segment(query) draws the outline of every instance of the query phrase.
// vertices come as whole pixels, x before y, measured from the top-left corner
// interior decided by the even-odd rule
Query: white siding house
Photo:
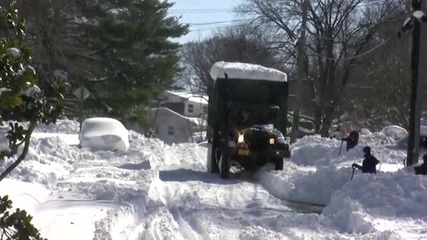
[[[195,132],[199,131],[200,127],[204,125],[204,121],[198,118],[187,117],[173,111],[165,107],[151,109],[150,118],[155,127],[155,132],[158,138],[168,144],[188,142]]]
[[[166,91],[162,100],[154,103],[152,106],[150,113],[150,119],[157,137],[168,144],[195,141],[194,135],[201,134],[205,131],[206,126],[206,122],[208,102],[208,97],[206,96],[192,94],[183,92],[171,91]]]
[[[206,96],[200,95],[196,95],[188,93],[173,91],[166,91],[165,96],[166,98],[164,102],[167,103],[183,103],[184,105],[184,112],[181,112],[182,115],[192,117],[198,117],[207,114],[208,101],[208,97]]]

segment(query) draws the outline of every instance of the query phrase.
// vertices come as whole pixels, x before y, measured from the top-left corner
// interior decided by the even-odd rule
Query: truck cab
[[[286,141],[287,107],[288,91],[287,75],[279,70],[254,64],[235,62],[217,62],[212,67],[210,72],[213,82],[209,88],[208,123],[207,135],[208,139],[208,145],[207,168],[210,173],[220,173],[221,178],[228,178],[230,173],[230,167],[235,164],[240,165],[244,170],[254,171],[268,163],[273,163],[276,170],[283,170],[284,159],[290,157],[289,145]]]

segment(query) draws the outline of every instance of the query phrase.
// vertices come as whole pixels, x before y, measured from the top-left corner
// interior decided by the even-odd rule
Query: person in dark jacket
[[[358,144],[359,134],[357,131],[354,130],[350,132],[349,136],[341,139],[341,140],[346,142],[346,148],[347,152],[351,149],[355,147]]]
[[[371,148],[367,146],[363,149],[364,155],[364,159],[362,165],[362,166],[355,164],[352,165],[353,168],[356,168],[362,171],[362,173],[372,173],[376,174],[376,165],[379,164],[379,160],[378,160],[372,155],[371,154]]]
[[[419,165],[421,166],[416,166],[414,167],[416,175],[426,175],[427,173],[427,155],[426,153],[423,157],[423,164]]]

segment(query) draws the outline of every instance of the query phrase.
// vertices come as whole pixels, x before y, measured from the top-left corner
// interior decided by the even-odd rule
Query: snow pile
[[[365,128],[361,128],[359,131],[361,135],[371,135],[372,133],[369,129]]]
[[[375,227],[368,217],[365,211],[360,207],[361,205],[357,202],[349,200],[349,198],[345,198],[340,201],[336,201],[335,199],[323,210],[322,216],[325,220],[327,222],[333,226],[335,226],[340,232],[365,234],[370,233],[375,231]]]
[[[351,174],[351,169],[347,168],[339,169],[333,166],[319,168],[315,171],[309,171],[307,172],[299,170],[295,165],[283,171],[278,171],[271,173],[260,175],[260,182],[264,187],[268,189],[270,193],[279,198],[291,201],[296,201],[324,205],[328,204],[333,193],[338,190],[350,180]]]
[[[337,160],[341,142],[335,139],[323,138],[318,135],[312,135],[310,136],[306,136],[298,140],[293,144],[291,146],[291,161],[299,165],[313,165],[317,166],[324,165],[322,166],[329,165],[332,161]],[[342,153],[345,154],[345,145],[343,145]]]
[[[386,135],[382,132],[373,132],[375,133],[367,134],[368,135],[361,134],[359,138],[359,145],[366,145],[372,147],[370,148],[374,147],[386,145],[394,144],[395,142],[394,138],[391,137]]]
[[[372,150],[372,154],[378,158],[381,163],[401,164],[406,155],[406,152],[396,149],[391,149],[389,146],[394,143],[394,140],[379,132],[376,132],[369,135],[361,135],[357,146],[347,152],[346,149],[346,143],[343,142],[340,156],[339,153],[342,141],[335,139],[323,138],[319,135],[304,136],[291,145],[291,161],[297,165],[306,166],[318,166],[337,165],[348,164],[356,161],[360,162],[363,158],[363,148],[366,146],[370,146]]]
[[[164,160],[167,160],[167,162],[161,162],[161,169],[173,169],[171,168],[177,169],[181,168],[186,169],[190,169],[198,171],[206,171],[206,158],[207,154],[205,146],[204,148],[195,143],[189,143],[185,144],[180,144],[171,146],[167,146],[164,148],[165,156]],[[186,158],[182,160],[181,156],[186,156]]]
[[[51,133],[75,134],[79,133],[79,123],[73,120],[65,119],[61,119],[57,120],[56,124],[51,124],[47,125],[42,123],[37,126],[34,132]]]
[[[235,62],[227,62],[221,61],[215,63],[212,67],[210,71],[211,78],[215,80],[219,78],[225,78],[225,73],[229,79],[240,79],[263,80],[272,81],[287,82],[287,74],[276,69],[264,67],[260,65],[254,64]]]
[[[417,238],[418,232],[424,232],[427,219],[427,211],[424,204],[427,200],[427,183],[424,177],[414,175],[413,168],[409,168],[393,173],[381,173],[376,175],[366,174],[360,174],[351,181],[346,184],[333,195],[330,202],[322,213],[322,217],[341,232],[354,233],[370,233],[375,232],[381,229],[387,229],[396,228],[403,232],[408,232],[403,234],[409,237],[405,237],[393,236],[402,239]],[[411,229],[406,228],[410,225]]]
[[[376,175],[366,174],[361,174],[357,176],[345,187],[336,192],[332,198],[331,204],[324,210],[327,212],[332,212],[336,211],[336,203],[348,201],[357,202],[359,211],[365,211],[372,215],[384,217],[414,218],[427,221],[427,209],[424,207],[427,200],[427,179],[423,176],[415,175],[412,167],[393,173],[381,173]]]
[[[30,150],[25,159],[8,177],[26,182],[32,182],[45,184],[47,185],[55,183],[57,178],[61,178],[68,175],[72,168],[71,164],[77,160],[82,155],[77,148],[74,148],[68,145],[60,138],[56,137],[57,138],[32,138]],[[9,166],[16,160],[17,156],[12,157],[14,158],[7,159],[0,163],[0,171],[4,171]]]
[[[79,137],[80,143],[82,147],[100,151],[105,150],[113,150],[126,151],[129,147],[129,134],[128,130],[124,127],[122,123],[115,119],[100,117],[95,118],[91,118],[87,119],[82,123],[82,128]]]
[[[369,133],[361,134],[358,145],[347,152],[344,143],[340,155],[338,155],[341,144],[341,140],[327,138],[323,138],[318,135],[306,136],[300,139],[295,143],[291,145],[291,166],[282,171],[261,175],[260,182],[276,196],[282,199],[307,202],[319,204],[328,204],[333,194],[344,187],[350,180],[352,173],[351,164],[356,163],[361,164],[363,159],[363,153],[362,149],[366,146],[371,146],[373,155],[380,159],[380,165],[376,167],[379,172],[391,169],[397,169],[402,167],[402,162],[407,152],[388,148],[389,143],[394,141],[381,132]],[[354,175],[356,177],[361,173],[357,170]],[[304,170],[303,166],[309,167]],[[316,169],[311,167],[316,165]]]

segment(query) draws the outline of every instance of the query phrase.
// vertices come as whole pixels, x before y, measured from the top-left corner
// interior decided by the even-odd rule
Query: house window
[[[193,113],[194,111],[194,105],[192,104],[188,104],[188,113]]]
[[[168,135],[174,135],[174,127],[173,126],[169,126],[167,129],[168,131]]]

